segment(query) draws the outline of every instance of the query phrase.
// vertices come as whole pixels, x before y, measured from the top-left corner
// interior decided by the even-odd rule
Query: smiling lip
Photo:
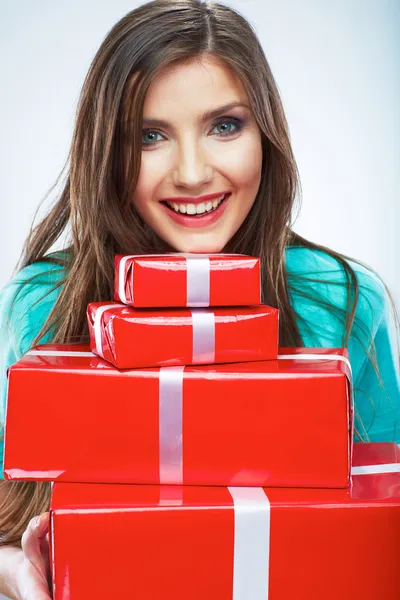
[[[219,193],[211,194],[202,196],[194,197],[175,197],[165,198],[161,199],[161,202],[170,202],[183,203],[187,204],[191,203],[195,204],[203,202],[215,200],[219,198],[224,194],[228,194],[228,192],[221,192]]]
[[[209,225],[218,220],[224,211],[232,194],[228,193],[224,200],[219,205],[217,208],[209,213],[204,213],[203,215],[189,216],[183,213],[177,213],[172,209],[168,207],[168,205],[161,203],[161,205],[170,217],[178,224],[188,227],[204,227]],[[193,200],[191,200],[192,204]]]

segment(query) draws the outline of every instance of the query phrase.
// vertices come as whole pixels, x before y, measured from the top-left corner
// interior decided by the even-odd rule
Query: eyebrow
[[[248,105],[235,101],[205,112],[200,120],[204,123],[208,120],[213,118],[225,112],[237,107],[244,107],[250,109]],[[143,125],[156,126],[167,128],[172,126],[166,121],[152,118],[148,117],[143,117]]]

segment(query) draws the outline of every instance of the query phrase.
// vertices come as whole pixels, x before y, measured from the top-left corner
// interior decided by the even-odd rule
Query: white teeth
[[[209,201],[205,203],[194,204],[190,203],[186,204],[179,204],[175,202],[167,202],[168,206],[178,213],[193,215],[200,215],[211,211],[216,209],[225,197],[224,193],[221,197],[213,201]]]

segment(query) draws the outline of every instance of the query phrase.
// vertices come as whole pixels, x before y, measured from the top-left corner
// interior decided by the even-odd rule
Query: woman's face
[[[246,92],[238,77],[219,61],[209,56],[200,61],[194,60],[187,64],[174,65],[165,70],[150,86],[144,105],[141,168],[133,202],[138,212],[156,234],[166,242],[169,247],[179,252],[213,253],[220,252],[242,224],[253,204],[260,184],[262,161],[261,134],[251,110]],[[238,106],[221,108],[234,103]],[[213,115],[205,114],[212,111]]]

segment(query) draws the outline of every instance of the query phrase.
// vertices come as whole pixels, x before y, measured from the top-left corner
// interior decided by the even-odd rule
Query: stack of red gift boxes
[[[30,351],[10,368],[6,419],[4,470],[6,479],[52,481],[50,544],[54,600],[108,599],[115,598],[218,600],[400,599],[400,449],[392,444],[352,444],[353,428],[351,367],[346,349],[278,348],[278,310],[260,303],[260,259],[239,255],[170,255],[117,257],[115,264],[115,302],[89,304],[87,313],[91,345],[42,345]]]

